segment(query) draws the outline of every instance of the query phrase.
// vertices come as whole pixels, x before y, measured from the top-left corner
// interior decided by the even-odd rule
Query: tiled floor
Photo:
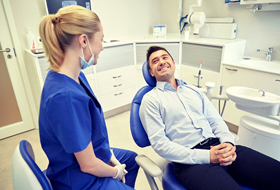
[[[12,157],[14,150],[21,140],[25,139],[30,142],[33,148],[35,154],[36,162],[43,171],[46,168],[48,163],[48,160],[40,146],[39,135],[39,130],[32,130],[6,139],[0,141],[0,145],[1,149],[0,154],[0,170],[1,168],[0,177],[0,190],[12,190],[11,169],[11,165]],[[106,121],[109,137],[111,147],[115,147],[120,148],[132,150],[140,154],[144,154],[148,156],[152,159],[156,157],[156,153],[152,149],[151,147],[144,148],[140,148],[135,144],[133,140],[130,132],[129,117],[129,111],[117,115],[106,119]],[[136,190],[146,190],[150,189],[144,173],[142,169],[140,169],[136,182]],[[158,179],[157,181],[158,185],[159,183]],[[160,190],[162,188],[159,186]]]

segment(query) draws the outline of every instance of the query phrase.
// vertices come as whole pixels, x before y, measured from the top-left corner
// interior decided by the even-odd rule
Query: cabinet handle
[[[198,78],[198,76],[194,75],[192,75],[196,78]],[[202,79],[203,79],[202,75],[201,78]]]
[[[280,79],[276,79],[275,82],[280,82]]]
[[[237,69],[233,69],[229,68],[226,67],[227,70],[237,72],[235,71],[239,71]]]
[[[124,93],[122,92],[114,94],[114,96],[122,95]]]
[[[121,75],[117,75],[119,76],[113,76],[113,78],[119,78],[123,76]]]
[[[122,83],[121,83],[117,85],[113,85],[113,87],[118,87],[122,86]]]

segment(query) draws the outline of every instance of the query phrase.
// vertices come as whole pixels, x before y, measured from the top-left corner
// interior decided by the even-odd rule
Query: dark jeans
[[[178,181],[188,190],[243,190],[239,185],[240,184],[257,189],[270,190],[280,190],[280,162],[265,155],[246,147],[237,145],[236,148],[237,158],[231,165],[227,166],[221,166],[218,164],[204,164],[190,165],[186,164],[174,163],[175,175]],[[212,139],[207,143],[202,145],[198,145],[193,148],[201,149],[210,149],[211,144],[214,146],[220,143],[218,139]]]

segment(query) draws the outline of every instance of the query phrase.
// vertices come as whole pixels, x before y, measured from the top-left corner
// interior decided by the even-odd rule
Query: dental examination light
[[[199,28],[202,27],[205,22],[206,18],[205,13],[203,12],[194,12],[194,8],[197,7],[201,7],[202,1],[203,0],[197,0],[197,4],[190,5],[189,9],[189,13],[184,18],[183,16],[180,20],[180,32],[182,33],[185,27],[189,25],[190,29],[190,34],[193,35],[198,35],[199,33]],[[181,28],[182,23],[183,23],[183,27]]]

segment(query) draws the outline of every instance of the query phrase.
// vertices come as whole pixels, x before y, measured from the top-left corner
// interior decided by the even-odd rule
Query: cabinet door
[[[203,61],[202,68],[206,70],[217,72],[219,73],[220,72],[220,68],[222,55],[222,47],[218,46],[210,46],[197,44],[193,44],[183,43],[182,48],[182,64],[185,65],[194,67],[199,68],[200,66],[201,61]]]
[[[48,70],[50,66],[50,65],[46,57],[38,57],[38,61],[39,63],[40,69],[42,76],[43,81],[45,81],[46,75],[47,77]]]
[[[149,47],[154,45],[159,46],[166,48],[166,50],[170,53],[173,58],[175,62],[175,64],[179,64],[179,54],[180,50],[179,45],[181,43],[177,42],[171,42],[167,43],[137,43],[136,46],[136,58],[137,64],[138,64],[142,65],[146,60],[146,54]]]
[[[255,136],[254,143],[252,148],[262,153],[280,161],[280,150],[279,148],[280,144],[280,140],[275,138],[267,137],[266,136],[255,133]]]
[[[198,76],[199,68],[197,68],[189,66],[181,65],[180,75],[182,80],[186,82],[187,84],[197,86],[198,80]],[[201,79],[200,84],[202,88],[206,88],[205,83],[208,82],[213,82],[216,84],[213,91],[213,94],[216,94],[217,92],[218,87],[219,83],[219,73],[206,70],[203,70],[202,68],[201,75]]]
[[[223,67],[222,74],[222,78],[221,82],[223,86],[225,86],[226,89],[232,86],[242,86],[257,89],[266,91],[272,93],[277,94],[278,92],[279,87],[280,83],[275,80],[280,79],[280,76],[274,74],[247,69],[236,67],[224,65]],[[231,101],[229,101],[226,105],[225,110],[223,115],[223,119],[233,124],[238,125],[239,125],[240,118],[245,115],[252,115],[247,112],[246,112],[239,110],[235,107],[235,103]]]
[[[239,139],[236,143],[237,145],[241,145],[251,148],[253,148],[254,141],[255,137],[255,133],[242,126],[239,126],[238,132],[237,136],[238,134]]]
[[[125,44],[127,45],[122,45],[110,47],[105,47],[103,51],[101,52],[99,56],[98,63],[96,66],[96,73],[101,72],[119,68],[128,66],[133,65],[134,65],[134,55],[133,44]]]
[[[88,74],[86,75],[85,75],[91,88],[95,95],[97,95],[97,93],[95,81],[95,75],[93,74]]]

